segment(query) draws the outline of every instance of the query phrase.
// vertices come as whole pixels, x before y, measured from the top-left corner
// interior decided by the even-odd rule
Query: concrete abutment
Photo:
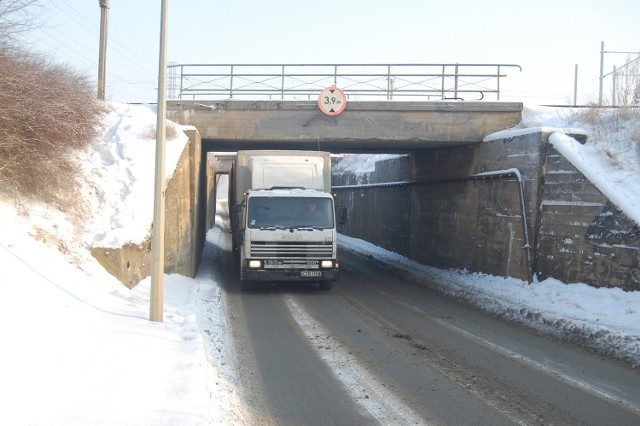
[[[201,138],[196,129],[185,131],[189,139],[181,155],[175,170],[167,185],[165,195],[165,272],[179,274],[190,277],[195,277],[200,262],[205,236],[205,212],[199,202],[203,197],[202,192],[205,185],[201,185],[203,172]],[[130,243],[118,248],[92,248],[91,253],[108,272],[120,280],[125,286],[132,288],[140,281],[150,275],[151,263],[151,228],[147,239],[140,243]]]
[[[333,176],[338,205],[348,207],[349,214],[344,233],[373,243],[427,265],[443,268],[454,268],[500,276],[510,276],[530,281],[552,277],[567,283],[582,282],[595,286],[617,287],[627,290],[640,290],[640,229],[617,208],[569,162],[560,155],[548,141],[548,132],[533,132],[525,135],[478,144],[427,151],[410,156],[379,162],[374,173],[368,175],[364,182],[356,182],[349,175]],[[386,182],[407,182],[390,186],[378,185]],[[364,184],[359,187],[340,188],[340,185]]]

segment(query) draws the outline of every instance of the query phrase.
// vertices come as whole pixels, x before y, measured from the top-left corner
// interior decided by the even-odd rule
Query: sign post
[[[324,114],[332,116],[338,115],[343,112],[347,104],[347,99],[343,91],[335,86],[331,86],[324,89],[320,94],[318,98],[318,105],[320,109]]]

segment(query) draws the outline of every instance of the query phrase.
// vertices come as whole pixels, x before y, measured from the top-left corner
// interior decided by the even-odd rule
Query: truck
[[[229,175],[229,209],[233,252],[242,288],[251,288],[260,283],[285,281],[290,282],[317,283],[322,290],[330,290],[339,277],[340,264],[337,255],[336,211],[331,190],[331,158],[329,152],[289,150],[247,150],[238,151]],[[346,218],[343,212],[339,217]]]

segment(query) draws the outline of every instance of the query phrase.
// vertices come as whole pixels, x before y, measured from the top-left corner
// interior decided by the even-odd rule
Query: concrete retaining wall
[[[345,234],[370,241],[378,245],[408,257],[409,249],[410,188],[406,186],[395,186],[397,187],[367,188],[344,191],[343,190],[333,191],[337,193],[336,207],[344,206],[348,208],[348,223],[345,229]],[[370,175],[364,177],[364,181],[351,174],[334,174],[332,183],[334,187],[341,185],[372,184],[390,182],[408,181],[410,177],[410,157],[406,156],[376,163],[376,171]]]
[[[566,282],[582,282],[610,287],[618,287],[628,290],[640,290],[640,228],[614,205],[581,173],[553,148],[549,147],[545,162],[544,189],[541,199],[536,264],[536,269],[540,278],[554,277]]]
[[[532,237],[538,184],[540,139],[538,135],[528,135],[517,140],[497,141],[470,147],[429,152],[413,157],[412,179],[421,183],[412,187],[411,244],[412,257],[421,262],[444,268],[463,268],[468,270],[521,278],[526,280],[530,279]],[[517,169],[523,181],[518,180],[518,175],[509,173],[509,169]],[[481,173],[487,173],[484,177],[474,176]]]
[[[202,224],[204,223],[202,215],[203,209],[199,209],[197,203],[200,190],[201,172],[201,142],[199,133],[195,130],[186,131],[189,140],[180,158],[173,175],[167,184],[165,200],[165,272],[194,277],[200,262],[205,235]],[[91,252],[107,271],[116,277],[127,287],[132,288],[141,280],[150,275],[151,259],[151,232],[147,239],[139,244],[128,244],[120,248],[93,248]]]
[[[564,282],[583,282],[597,286],[620,287],[627,290],[640,290],[640,232],[634,224],[608,202],[605,197],[548,143],[549,133],[539,132],[477,145],[430,151],[400,160],[377,163],[375,172],[366,178],[366,183],[391,182],[408,179],[414,184],[395,187],[372,187],[337,189],[337,204],[347,206],[350,212],[344,234],[366,240],[425,264],[443,268],[458,268],[501,276],[511,276],[531,281],[534,273],[540,278],[554,277]],[[335,176],[333,185],[354,184],[354,177]]]
[[[207,184],[206,195],[207,199],[206,212],[206,220],[205,229],[208,230],[215,225],[216,203],[218,197],[227,198],[228,194],[228,185],[222,185],[222,188],[218,188],[222,175],[228,175],[231,170],[231,165],[235,158],[235,153],[230,154],[216,153],[218,154],[208,153],[206,163],[206,174]],[[219,191],[225,192],[219,195]]]

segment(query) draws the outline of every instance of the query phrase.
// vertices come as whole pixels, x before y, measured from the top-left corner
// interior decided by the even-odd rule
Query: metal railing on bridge
[[[190,99],[195,100],[218,99],[293,100],[315,100],[324,88],[335,85],[344,91],[349,100],[385,99],[390,100],[479,100],[483,99],[500,100],[500,83],[506,69],[522,70],[519,65],[505,64],[218,64],[170,64],[169,69],[169,99]]]

